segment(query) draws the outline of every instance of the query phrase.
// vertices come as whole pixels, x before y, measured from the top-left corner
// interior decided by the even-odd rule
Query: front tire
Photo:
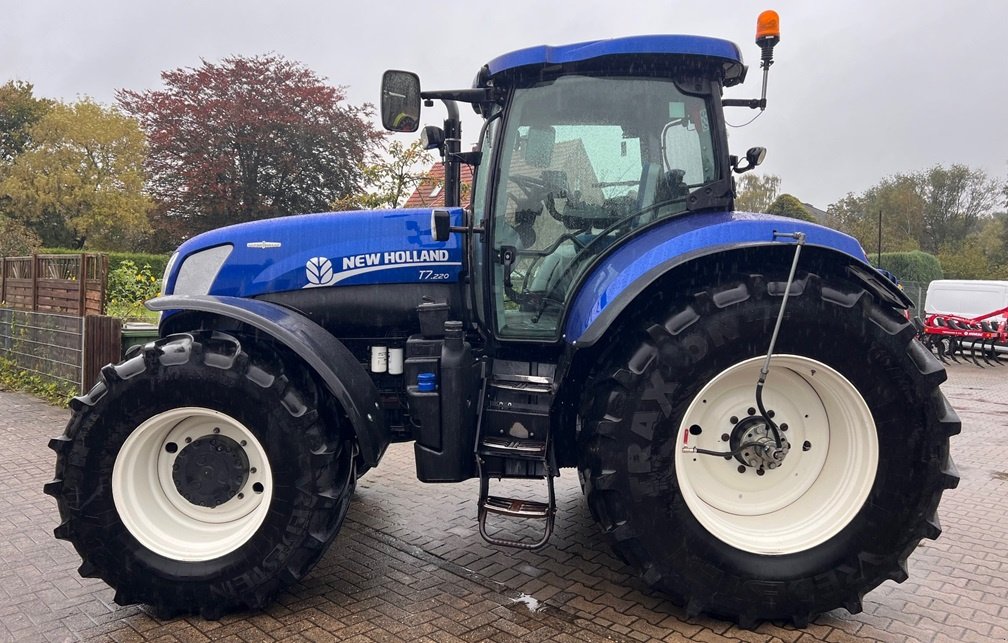
[[[789,620],[801,626],[816,614],[839,607],[859,612],[863,595],[887,579],[904,580],[906,559],[922,537],[936,538],[940,532],[936,511],[942,492],[959,481],[949,457],[948,437],[958,432],[960,422],[937,387],[946,376],[938,363],[919,342],[907,321],[848,280],[824,280],[807,272],[795,279],[763,397],[790,446],[782,462],[760,457],[758,448],[731,457],[685,452],[689,446],[724,453],[769,437],[770,432],[755,408],[755,388],[785,285],[783,277],[710,275],[711,283],[692,288],[696,295],[656,308],[603,354],[583,406],[579,470],[590,509],[619,555],[692,615],[704,612],[748,626],[760,620]]]
[[[62,521],[54,535],[72,542],[83,560],[79,572],[85,577],[100,577],[116,590],[115,601],[121,604],[148,603],[160,614],[197,613],[212,619],[237,609],[262,607],[283,587],[301,578],[317,561],[338,532],[346,513],[355,480],[352,445],[335,416],[320,406],[317,386],[304,368],[274,349],[256,344],[244,347],[237,338],[216,331],[170,336],[135,351],[122,363],[104,368],[98,385],[71,404],[74,412],[63,435],[49,443],[57,453],[56,477],[44,490],[56,497]]]

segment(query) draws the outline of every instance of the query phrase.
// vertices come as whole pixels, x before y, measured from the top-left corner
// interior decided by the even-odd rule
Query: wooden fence
[[[78,255],[35,255],[24,257],[4,257],[0,263],[0,305],[17,310],[73,315],[83,317],[89,315],[103,315],[105,311],[105,293],[108,271],[108,256],[82,253]]]
[[[0,356],[10,361],[18,368],[47,379],[71,386],[82,392],[87,391],[96,381],[101,367],[107,363],[119,361],[121,349],[121,324],[120,319],[104,316],[104,304],[108,270],[108,256],[82,253],[78,255],[33,255],[29,257],[8,257],[0,260]]]

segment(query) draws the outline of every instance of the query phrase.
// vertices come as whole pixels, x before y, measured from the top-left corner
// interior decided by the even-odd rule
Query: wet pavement
[[[944,533],[938,541],[925,541],[909,559],[910,580],[900,584],[888,581],[864,598],[864,612],[852,616],[842,609],[820,616],[804,629],[768,622],[751,631],[709,618],[692,618],[651,591],[611,554],[586,509],[574,470],[565,470],[557,485],[558,525],[550,546],[538,552],[504,551],[482,543],[475,520],[478,484],[424,485],[415,480],[412,444],[393,445],[381,466],[362,479],[341,534],[316,568],[263,612],[238,614],[214,622],[194,617],[158,621],[142,606],[120,607],[112,602],[113,591],[99,580],[82,579],[75,573],[80,561],[71,545],[51,537],[58,520],[54,499],[42,494],[42,484],[52,478],[54,454],[46,446],[48,439],[61,431],[69,414],[21,393],[0,393],[0,641],[355,641],[673,641],[988,641],[1008,638],[1008,368],[952,365],[943,389],[964,421],[962,434],[953,438],[952,452],[962,478],[958,488],[945,493],[940,512]]]

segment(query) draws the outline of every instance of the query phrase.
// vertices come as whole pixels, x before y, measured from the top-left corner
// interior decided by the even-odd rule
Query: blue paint
[[[738,45],[726,40],[699,36],[679,35],[646,35],[584,42],[561,46],[539,46],[522,49],[496,57],[487,64],[491,76],[520,67],[552,65],[579,62],[601,57],[623,55],[672,55],[705,57],[719,60],[723,66],[726,86],[741,82],[745,70]]]
[[[421,283],[436,277],[437,283],[454,283],[458,281],[463,255],[460,235],[454,235],[446,242],[435,242],[430,234],[431,209],[408,209],[325,213],[293,216],[245,223],[210,231],[186,241],[179,248],[180,255],[166,284],[168,293],[174,292],[176,277],[186,257],[197,251],[224,244],[232,244],[234,248],[207,294],[225,296],[252,297],[267,293],[297,290],[308,287]],[[450,209],[452,225],[462,225],[462,209]],[[259,244],[273,247],[251,247],[247,244]]]
[[[662,265],[674,266],[686,255],[718,247],[726,249],[743,244],[774,243],[773,232],[805,232],[807,244],[835,249],[867,264],[868,260],[859,243],[852,237],[825,227],[798,220],[767,215],[736,212],[714,212],[682,217],[651,229],[618,248],[593,270],[573,299],[564,330],[565,340],[570,343],[577,341],[603,312],[625,290],[651,270]],[[795,243],[790,240],[779,240],[775,243]]]

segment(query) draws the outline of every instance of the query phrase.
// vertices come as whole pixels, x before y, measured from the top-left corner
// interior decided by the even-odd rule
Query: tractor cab
[[[476,319],[496,341],[558,342],[563,335],[563,322],[579,282],[599,258],[622,241],[654,223],[699,210],[731,210],[733,195],[732,171],[739,163],[728,153],[722,109],[722,88],[743,81],[746,70],[737,47],[730,42],[704,37],[671,35],[636,37],[521,50],[498,57],[482,68],[471,90],[422,92],[415,74],[387,71],[383,82],[382,107],[384,126],[394,131],[413,131],[418,128],[419,100],[443,99],[450,112],[444,129],[427,126],[422,135],[429,149],[439,149],[446,162],[446,184],[458,177],[458,163],[476,164],[466,225],[457,231],[470,233],[472,301]],[[459,152],[456,100],[469,102],[485,119],[476,152]],[[448,195],[460,191],[446,185]]]

